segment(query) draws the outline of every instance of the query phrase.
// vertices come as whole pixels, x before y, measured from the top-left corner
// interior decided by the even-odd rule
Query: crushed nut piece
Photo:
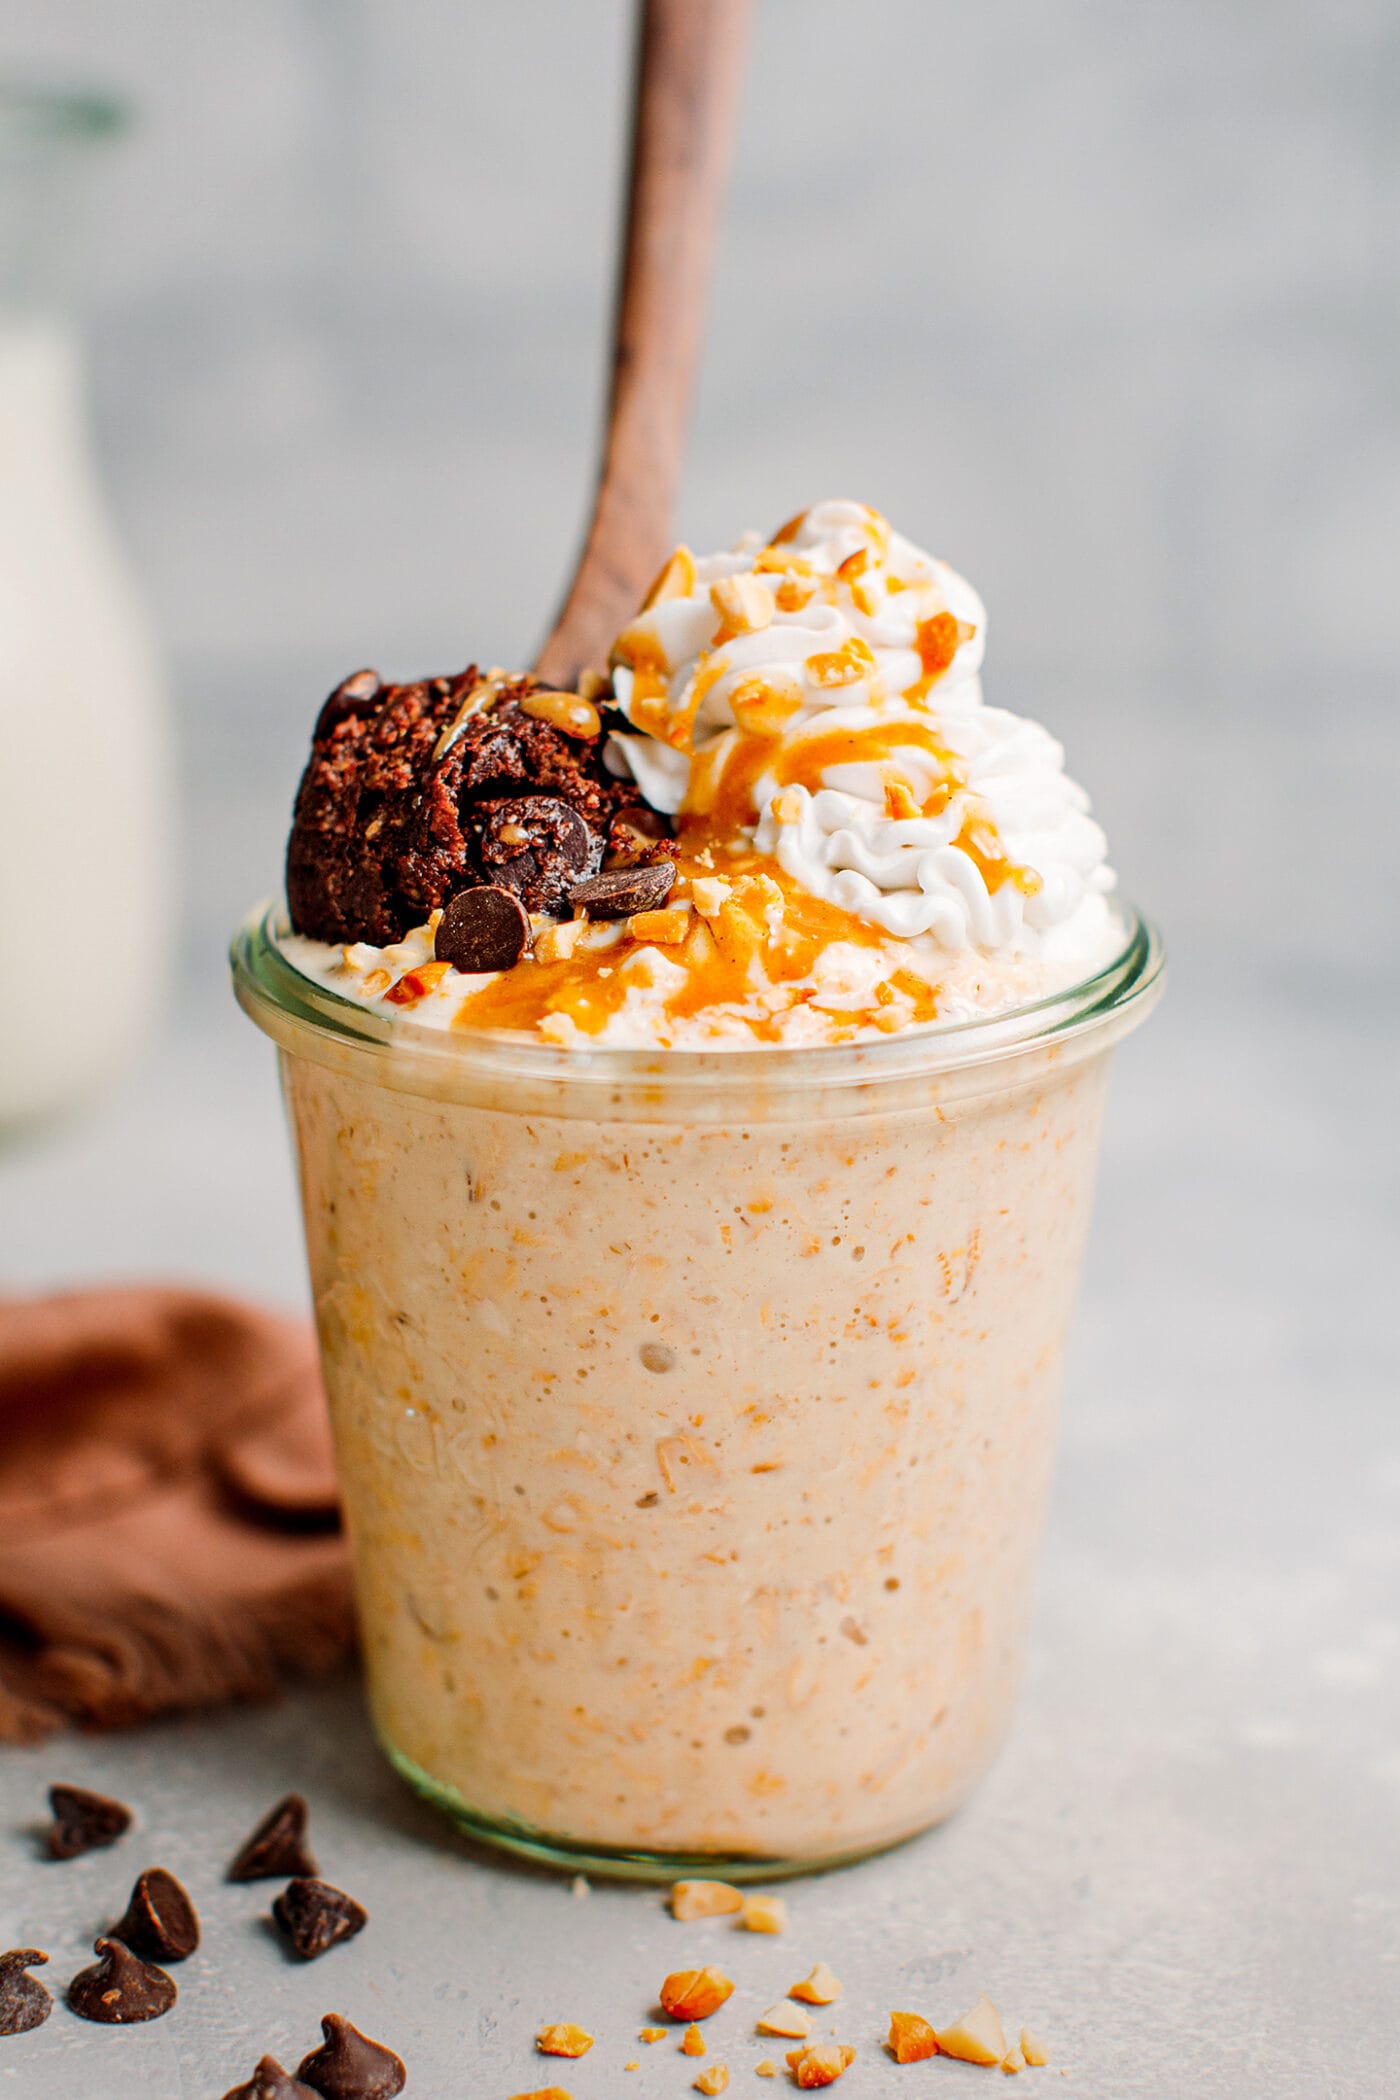
[[[727,2067],[721,2064],[714,2064],[700,2074],[694,2082],[695,2090],[709,2097],[725,2093],[729,2084],[729,2073]]]
[[[581,1874],[575,1876],[571,1884],[571,1893],[576,1900],[586,1898],[591,1892],[591,1886],[586,1877]]]
[[[610,674],[598,669],[586,669],[581,672],[578,682],[578,692],[581,699],[592,702],[610,694]]]
[[[639,2033],[639,2039],[648,2044],[652,2044],[658,2042],[664,2038],[668,2030],[658,2027],[644,2027]]]
[[[691,2024],[687,2028],[680,2046],[683,2053],[694,2058],[706,2055],[706,2044],[698,2026]]]
[[[891,2013],[888,2046],[896,2062],[902,2064],[928,2059],[939,2053],[939,2043],[931,2023],[917,2014],[896,2011]]]
[[[570,921],[550,923],[541,928],[534,940],[534,954],[537,961],[544,963],[571,960],[588,923],[582,917]]]
[[[1000,2067],[1003,2073],[1007,2075],[1015,2075],[1025,2068],[1026,2060],[1023,2053],[1017,2048],[1012,2048],[1002,2060]]]
[[[700,1969],[674,1972],[665,1978],[660,1991],[660,2002],[663,2009],[674,2022],[687,2022],[702,2020],[713,2014],[732,1994],[735,1985],[717,1967],[707,1966]]]
[[[572,2096],[564,2089],[557,2086],[535,2090],[513,2096],[513,2100],[572,2100]]]
[[[696,909],[707,921],[716,918],[731,895],[731,885],[724,878],[717,876],[693,878],[691,884],[691,897]]]
[[[793,789],[788,787],[773,798],[770,807],[779,825],[788,826],[800,821],[803,808],[803,798]]]
[[[778,2068],[771,2058],[764,2058],[755,2067],[755,2075],[767,2078],[778,2076]]]
[[[805,2003],[824,2006],[833,2003],[841,1994],[843,1986],[827,1965],[819,1962],[813,1968],[807,1978],[790,1988],[789,1996]]]
[[[844,2074],[855,2057],[855,2047],[839,2044],[817,2044],[787,2052],[786,2060],[794,2073],[797,2086],[803,2089],[819,2088],[832,2084]]]
[[[890,779],[885,782],[885,814],[890,820],[899,821],[914,819],[921,815],[920,807],[909,784],[901,779]]]
[[[810,2014],[786,2001],[780,2001],[762,2014],[756,2023],[756,2032],[793,2039],[804,2039],[810,2035],[812,2023]]]
[[[1027,2064],[1036,2067],[1047,2065],[1049,2060],[1045,2045],[1029,2028],[1023,2027],[1020,2033],[1020,2050]]]
[[[780,1934],[785,1931],[787,1923],[786,1905],[782,1898],[762,1895],[750,1895],[744,1899],[740,1921],[741,1927],[752,1932],[768,1934]]]
[[[643,601],[642,611],[648,610],[654,605],[671,599],[689,597],[695,588],[696,574],[694,558],[689,549],[683,545],[678,545],[651,585]]]
[[[627,921],[627,932],[633,939],[665,945],[677,945],[685,939],[690,926],[691,916],[688,906],[680,905],[635,914]]]
[[[594,2037],[575,2024],[566,2022],[545,2025],[536,2036],[536,2047],[539,2053],[560,2057],[577,2058],[583,2056],[593,2045]]]
[[[710,586],[710,601],[722,624],[715,641],[722,643],[738,635],[760,631],[772,623],[774,615],[774,599],[772,594],[754,575],[742,573],[718,580]]]
[[[742,1909],[744,1899],[741,1890],[725,1882],[705,1880],[682,1880],[673,1884],[670,1893],[670,1905],[674,1918],[683,1922],[737,1912]]]
[[[984,2065],[997,2065],[1007,2053],[1008,2047],[998,2010],[989,1998],[983,1995],[963,2018],[945,2030],[936,2030],[938,2046],[943,2053],[958,2059]]]
[[[586,739],[596,738],[601,732],[601,721],[596,705],[574,693],[548,690],[533,692],[522,697],[519,703],[521,711],[548,724],[569,736]]]

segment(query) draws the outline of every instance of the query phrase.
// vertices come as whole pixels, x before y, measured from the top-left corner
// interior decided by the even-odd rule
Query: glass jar
[[[0,88],[0,1131],[59,1110],[102,1090],[130,1059],[156,1010],[170,947],[168,829],[172,799],[164,686],[149,624],[108,516],[91,452],[78,315],[82,282],[81,227],[89,194],[124,123],[120,105],[98,97]]]
[[[481,1838],[571,1868],[667,1879],[689,1869],[735,1878],[806,1871],[884,1848],[950,1813],[983,1773],[1007,1730],[1017,1685],[1112,1046],[1156,1003],[1162,955],[1152,930],[1133,920],[1121,955],[1087,983],[1009,1014],[836,1047],[714,1052],[565,1050],[515,1038],[397,1024],[306,979],[279,949],[275,916],[255,917],[233,950],[237,996],[278,1047],[299,1165],[311,1275],[354,1568],[371,1708],[388,1755],[409,1781]]]

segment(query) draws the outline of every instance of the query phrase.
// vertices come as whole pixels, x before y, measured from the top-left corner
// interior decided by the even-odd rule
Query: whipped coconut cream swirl
[[[979,596],[963,578],[895,533],[879,514],[858,503],[828,500],[805,513],[770,543],[698,559],[679,549],[646,609],[618,640],[613,684],[633,732],[613,738],[608,762],[631,773],[656,807],[705,815],[723,805],[726,781],[748,772],[747,830],[754,846],[810,892],[900,938],[930,936],[943,948],[1095,965],[1112,953],[1118,933],[1107,898],[1115,880],[1085,792],[1063,772],[1063,749],[1039,724],[983,704],[979,682],[987,618]]]

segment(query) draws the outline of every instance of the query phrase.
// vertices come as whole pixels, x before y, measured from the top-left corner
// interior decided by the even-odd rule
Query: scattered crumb
[[[1020,2034],[1020,2050],[1027,2064],[1033,2066],[1045,2066],[1049,2061],[1045,2045],[1028,2027],[1022,2027]]]
[[[802,2089],[825,2087],[840,2078],[849,2067],[856,2053],[852,2046],[840,2044],[816,2044],[787,2052],[786,2061],[794,2073],[797,2086]]]
[[[725,2092],[729,2084],[729,2073],[727,2067],[722,2064],[716,2064],[709,2067],[697,2077],[694,2083],[695,2090],[707,2096],[715,2096]]]
[[[639,2031],[639,2039],[648,2044],[653,2044],[663,2039],[669,2030],[659,2027],[646,2027]]]
[[[738,1912],[744,1907],[744,1897],[739,1889],[723,1882],[702,1880],[690,1881],[683,1880],[675,1883],[670,1890],[670,1903],[673,1916],[682,1922]]]
[[[706,2043],[697,2025],[691,2024],[687,2028],[680,2046],[683,2053],[691,2057],[698,2057],[706,2055]]]
[[[594,2037],[574,2023],[555,2023],[544,2026],[536,2036],[536,2047],[539,2053],[560,2057],[579,2058],[593,2046]]]
[[[771,2058],[764,2058],[755,2067],[755,2075],[767,2078],[778,2076],[778,2068]]]
[[[571,1894],[577,1899],[586,1898],[591,1892],[591,1885],[585,1876],[581,1874],[575,1876],[571,1884]]]
[[[782,1898],[751,1894],[743,1899],[740,1923],[743,1928],[750,1931],[769,1934],[780,1934],[785,1931],[787,1923],[786,1905]]]
[[[731,1996],[734,1988],[732,1981],[714,1966],[676,1972],[665,1977],[659,1995],[662,2008],[674,2022],[688,2022],[708,2018]]]
[[[811,2015],[786,2000],[769,2007],[756,2022],[757,2033],[792,2039],[805,2039],[810,2035],[812,2024]]]
[[[957,2059],[983,2065],[998,2065],[1009,2051],[998,2010],[984,1994],[963,2018],[946,2029],[936,2031],[939,2050]]]
[[[930,2022],[915,2013],[895,2011],[891,2013],[887,2045],[896,2062],[902,2064],[925,2060],[939,2054],[939,2040]]]
[[[1015,2075],[1025,2068],[1026,2060],[1019,2048],[1012,2048],[1002,2060],[1000,2067],[1003,2072],[1008,2075]]]
[[[811,2004],[824,2006],[833,2003],[841,1994],[843,1987],[827,1965],[819,1962],[811,1971],[807,1978],[790,1988],[789,1997]]]
[[[535,2090],[513,2096],[513,2100],[572,2100],[572,2096],[564,2089],[556,2086]]]
[[[638,2060],[631,2060],[624,2065],[624,2071],[635,2071],[639,2069],[640,2065]]]

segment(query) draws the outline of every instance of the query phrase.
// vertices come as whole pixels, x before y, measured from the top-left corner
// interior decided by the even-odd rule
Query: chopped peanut
[[[984,1994],[966,2015],[947,2029],[937,2031],[938,2046],[943,2053],[958,2059],[984,2065],[998,2065],[1007,2053],[1008,2047],[997,2008]]]
[[[814,2044],[805,2048],[787,2052],[786,2060],[794,2072],[796,2085],[804,2090],[831,2085],[845,2073],[855,2056],[855,2050],[851,2045],[831,2044]]]
[[[648,2044],[654,2044],[664,2038],[669,2030],[658,2027],[644,2027],[639,2033],[639,2039]]]
[[[691,2024],[687,2028],[680,2046],[683,2053],[692,2057],[698,2057],[706,2055],[706,2044],[698,2026]]]
[[[1007,2075],[1015,2075],[1025,2068],[1026,2060],[1023,2053],[1017,2048],[1012,2048],[1002,2060],[1000,2067],[1003,2073]]]
[[[529,693],[519,701],[521,711],[575,738],[596,738],[601,732],[601,721],[596,705],[576,694],[550,690]]]
[[[670,1893],[670,1904],[673,1916],[683,1922],[737,1912],[742,1908],[744,1900],[741,1890],[723,1882],[704,1880],[682,1880],[673,1884]]]
[[[564,2089],[556,2086],[542,2089],[535,2089],[530,2092],[513,2096],[513,2100],[572,2100],[572,2096]]]
[[[537,961],[545,963],[571,960],[588,922],[581,918],[573,920],[548,924],[541,929],[534,939],[534,954]]]
[[[689,549],[679,544],[654,580],[643,601],[642,610],[646,611],[656,604],[669,600],[689,596],[695,588],[696,574],[694,558]]]
[[[693,878],[690,887],[692,900],[699,914],[707,920],[717,918],[723,906],[731,898],[731,884],[719,875]]]
[[[756,2032],[793,2039],[804,2039],[811,2034],[811,2015],[786,2001],[780,2001],[762,2014],[756,2024]]]
[[[585,669],[580,674],[578,681],[578,693],[580,698],[594,703],[610,693],[611,680],[607,672],[597,669]]]
[[[778,734],[803,704],[802,686],[788,674],[778,678],[754,675],[740,680],[730,692],[730,706],[738,726],[750,735],[771,736]]]
[[[557,2023],[544,2026],[536,2036],[536,2046],[539,2053],[560,2057],[577,2058],[583,2056],[593,2045],[594,2037],[573,2023]]]
[[[385,1002],[397,1005],[413,1005],[435,988],[451,967],[447,961],[433,960],[405,973],[384,993]]]
[[[673,2021],[686,2022],[702,2020],[713,2014],[732,1994],[735,1985],[718,1968],[707,1966],[700,1969],[674,1972],[666,1977],[661,1987],[660,2000],[663,2009]]]
[[[790,1988],[789,1996],[806,2003],[824,2006],[833,2003],[841,1994],[843,1986],[825,1963],[818,1963],[813,1968],[807,1978]]]
[[[1044,2043],[1028,2028],[1024,2026],[1020,2033],[1020,2050],[1027,2064],[1033,2066],[1044,2066],[1050,2061]]]
[[[691,921],[691,912],[685,904],[634,914],[627,922],[627,933],[637,940],[675,946],[685,940]],[[699,1886],[723,1886],[720,1884],[695,1884]]]
[[[768,1934],[780,1934],[786,1929],[787,1917],[785,1902],[781,1898],[761,1895],[751,1895],[744,1898],[740,1923],[742,1928],[752,1932]]]
[[[890,820],[901,821],[917,818],[922,812],[909,784],[901,779],[890,779],[885,782],[885,814]]]
[[[799,822],[802,816],[803,804],[802,797],[790,788],[784,790],[774,797],[770,805],[772,812],[779,824],[786,826]]]
[[[902,2064],[928,2059],[939,2053],[939,2044],[935,2031],[929,2022],[917,2014],[897,2011],[891,2013],[888,2046],[896,2062]]]
[[[707,2096],[715,2096],[725,2092],[729,2084],[729,2073],[727,2067],[721,2064],[715,2064],[700,2074],[694,2082],[695,2090]]]
[[[774,600],[769,590],[752,574],[738,574],[718,580],[710,588],[710,600],[723,625],[715,640],[722,642],[738,635],[760,631],[772,623],[774,612]]]
[[[778,2068],[771,2058],[764,2058],[755,2067],[755,2075],[767,2078],[778,2076]]]

